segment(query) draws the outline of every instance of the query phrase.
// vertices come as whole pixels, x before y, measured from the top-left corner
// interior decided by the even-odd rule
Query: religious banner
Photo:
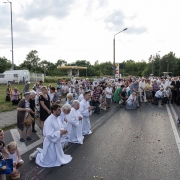
[[[115,63],[115,77],[118,78],[119,78],[119,63]]]

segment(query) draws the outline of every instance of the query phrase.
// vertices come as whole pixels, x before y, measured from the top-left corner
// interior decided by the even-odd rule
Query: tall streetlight
[[[154,58],[155,53],[156,55],[160,52],[162,51],[157,51],[159,52],[154,53],[152,57],[153,58]],[[153,73],[153,59],[152,60],[152,75]]]
[[[129,28],[127,28],[123,29],[123,30],[119,32],[114,35],[113,44],[113,68],[114,78],[115,80],[115,36],[120,33],[127,30]]]
[[[11,16],[11,41],[12,47],[11,51],[12,53],[12,70],[14,70],[14,59],[13,46],[13,32],[12,19],[12,2],[11,2],[8,0],[7,1],[9,2],[2,2],[5,3],[9,3],[10,4]]]

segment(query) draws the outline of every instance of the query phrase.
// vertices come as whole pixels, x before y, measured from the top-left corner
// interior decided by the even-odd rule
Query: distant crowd
[[[30,82],[26,83],[22,93],[18,92],[17,88],[12,89],[10,83],[6,90],[6,99],[12,102],[12,104],[17,104],[17,126],[19,130],[20,138],[20,142],[33,141],[31,137],[31,132],[36,133],[35,124],[35,120],[30,126],[26,126],[23,122],[28,117],[29,113],[33,119],[39,119],[41,130],[44,137],[43,148],[38,148],[34,153],[30,155],[30,160],[36,157],[36,163],[43,167],[51,167],[58,166],[69,163],[73,157],[64,154],[63,149],[65,147],[70,143],[74,143],[83,144],[83,140],[85,135],[91,134],[90,117],[92,113],[99,114],[103,111],[111,110],[112,103],[116,103],[116,106],[123,107],[123,106],[127,109],[133,109],[140,108],[141,103],[151,103],[155,105],[161,104],[162,105],[169,103],[180,105],[180,77],[150,77],[146,78],[142,77],[114,78],[108,77],[94,78],[93,82],[88,79],[89,78],[78,80],[73,76],[67,83],[65,78],[58,80],[56,87],[51,86],[53,85],[44,86],[42,81],[35,83],[30,90]],[[12,178],[20,178],[19,167],[23,164],[16,143],[12,142],[8,148],[4,149],[3,153],[7,154],[7,157],[14,158],[14,170],[12,174]],[[23,132],[26,128],[26,138],[24,138]],[[62,105],[62,98],[66,98],[65,103]],[[9,151],[9,147],[13,147],[14,151]],[[23,93],[24,97],[20,98]],[[4,131],[1,130],[0,133]]]

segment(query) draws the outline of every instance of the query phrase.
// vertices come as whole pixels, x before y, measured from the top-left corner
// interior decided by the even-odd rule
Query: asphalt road
[[[180,155],[179,151],[180,141],[179,136],[180,129],[176,127],[176,116],[180,116],[180,111],[179,107],[169,105],[166,107],[160,107],[149,104],[142,103],[140,108],[136,110],[127,110],[123,107],[116,108],[109,113],[103,113],[97,118],[98,115],[92,117],[92,127],[93,133],[86,137],[83,145],[72,145],[67,148],[66,153],[72,155],[73,159],[69,164],[60,167],[52,168],[43,168],[39,167],[33,162],[29,162],[28,157],[30,153],[34,150],[34,148],[22,155],[22,157],[26,163],[21,170],[23,180],[35,180],[39,179],[50,180],[91,180],[95,179],[112,180],[180,180]]]

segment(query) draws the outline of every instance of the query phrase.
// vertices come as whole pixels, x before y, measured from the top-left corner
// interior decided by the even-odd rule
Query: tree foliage
[[[10,61],[8,60],[6,60],[8,59],[4,57],[0,57],[0,73],[4,73],[3,72],[10,69],[11,67],[12,66]]]
[[[44,73],[48,76],[66,76],[67,74],[66,70],[61,70],[57,69],[57,66],[80,66],[87,67],[87,74],[90,78],[90,76],[94,76],[113,75],[113,65],[111,61],[105,62],[100,63],[97,59],[93,65],[89,61],[85,60],[78,60],[72,63],[68,63],[67,61],[62,59],[58,59],[56,63],[53,63],[47,60],[41,60],[38,56],[38,51],[36,50],[32,50],[27,54],[26,58],[23,63],[18,66],[15,65],[15,69],[27,69],[31,72],[38,73]],[[135,76],[149,76],[150,74],[154,74],[155,76],[159,76],[163,75],[163,72],[172,72],[173,76],[180,75],[180,58],[176,57],[175,53],[171,52],[170,52],[162,57],[161,58],[159,54],[157,54],[153,56],[151,55],[148,60],[148,62],[147,62],[143,60],[136,62],[132,59],[126,60],[119,64],[120,69],[119,70],[121,75],[126,76],[132,75]],[[0,57],[0,72],[4,72],[6,70],[11,68],[11,63],[4,57]],[[85,70],[81,70],[80,72],[80,76],[86,76],[86,72]]]

